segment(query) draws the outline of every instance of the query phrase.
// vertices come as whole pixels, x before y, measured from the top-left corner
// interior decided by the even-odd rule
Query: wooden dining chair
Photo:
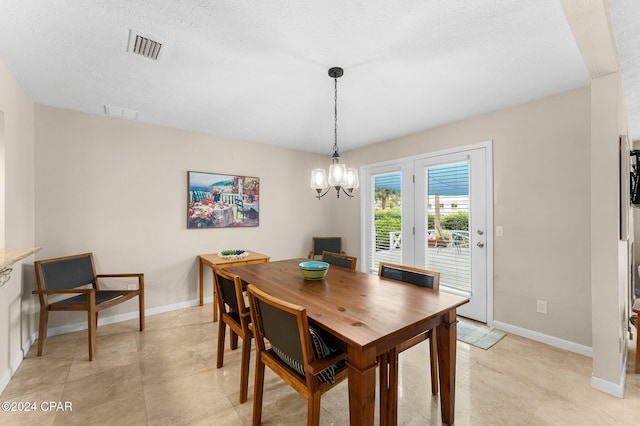
[[[228,273],[224,269],[214,266],[213,272],[216,289],[216,298],[214,302],[218,304],[220,315],[218,323],[217,360],[217,368],[223,367],[224,359],[224,346],[227,325],[230,330],[230,347],[232,351],[238,348],[238,337],[242,338],[241,361],[240,388],[239,403],[246,402],[248,394],[248,383],[252,332],[250,328],[251,317],[243,296],[242,283],[239,276]]]
[[[301,307],[276,298],[262,291],[253,285],[247,287],[256,342],[256,364],[253,409],[253,426],[261,424],[263,400],[265,367],[268,367],[308,401],[307,425],[319,425],[321,395],[347,378],[346,354],[330,347],[325,341],[319,329],[309,325],[306,310]],[[264,340],[271,344],[268,350]]]
[[[378,358],[380,379],[380,398],[381,416],[386,416],[385,412],[388,406],[389,399],[397,400],[398,372],[397,367],[399,354],[421,342],[429,339],[430,357],[431,383],[432,394],[436,395],[438,391],[437,349],[435,337],[435,329],[431,329],[402,343],[387,353],[382,355]],[[378,272],[379,277],[391,279],[438,291],[440,273],[433,271],[402,265],[380,262]],[[391,414],[395,419],[395,412]]]
[[[330,264],[354,270],[356,269],[357,257],[351,256],[344,254],[336,253],[327,251],[323,251],[321,260]]]
[[[99,312],[124,302],[138,296],[139,306],[139,329],[143,332],[145,323],[144,298],[144,274],[140,273],[110,274],[96,274],[92,252],[68,256],[41,260],[34,262],[37,288],[31,292],[39,296],[40,306],[38,341],[38,356],[42,356],[45,348],[48,326],[48,317],[50,311],[86,311],[88,319],[88,341],[89,361],[93,360],[96,349],[96,336]],[[137,284],[135,289],[110,290],[102,289],[99,282],[105,278],[114,279],[118,278],[135,279]],[[55,301],[48,298],[66,296],[67,298]]]
[[[342,237],[312,237],[312,248],[308,255],[308,259],[317,259],[317,257],[321,256],[323,251],[327,251],[335,253],[345,254],[342,250]]]

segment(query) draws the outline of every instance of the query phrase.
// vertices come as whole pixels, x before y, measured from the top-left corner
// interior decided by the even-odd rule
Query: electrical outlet
[[[539,300],[537,300],[536,308],[537,312],[537,313],[546,314],[547,314],[547,301]]]
[[[128,284],[128,290],[137,290],[137,284]]]

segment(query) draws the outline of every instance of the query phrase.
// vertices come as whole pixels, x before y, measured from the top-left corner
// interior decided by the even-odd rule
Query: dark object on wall
[[[633,207],[640,208],[640,150],[634,150],[630,152],[630,156],[635,157],[635,163],[631,165],[630,193],[631,191],[630,197],[631,203]]]

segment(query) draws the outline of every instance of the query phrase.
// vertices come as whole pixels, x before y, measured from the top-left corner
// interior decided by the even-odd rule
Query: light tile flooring
[[[1,396],[0,401],[36,402],[36,412],[0,412],[0,424],[79,425],[251,425],[253,374],[250,378],[249,399],[246,404],[238,404],[240,352],[226,349],[224,368],[215,369],[215,346],[218,328],[211,321],[211,304],[147,317],[147,330],[141,333],[136,328],[136,320],[99,327],[96,359],[89,363],[87,354],[86,331],[48,338],[45,356],[37,357],[34,345]],[[458,341],[456,425],[636,425],[640,418],[640,375],[634,375],[629,362],[625,399],[620,399],[590,388],[591,359],[516,336],[508,335],[487,352]],[[427,347],[421,344],[400,355],[399,425],[440,425],[439,399],[430,395]],[[263,415],[264,425],[304,425],[306,420],[306,402],[267,369]],[[347,382],[342,383],[322,397],[321,425],[348,425]],[[43,411],[41,402],[71,402],[72,412]],[[635,351],[631,349],[628,358],[634,360]]]

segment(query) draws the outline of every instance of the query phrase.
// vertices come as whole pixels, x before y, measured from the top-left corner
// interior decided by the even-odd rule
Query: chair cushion
[[[309,328],[314,355],[316,359],[323,359],[333,354],[337,350],[329,346],[325,341],[322,335],[322,332],[315,327],[310,325]],[[284,362],[300,374],[300,375],[305,376],[304,366],[298,361],[272,345],[272,349],[277,356]],[[335,366],[331,366],[320,373],[318,376],[320,382],[328,382],[334,385],[335,379]]]

